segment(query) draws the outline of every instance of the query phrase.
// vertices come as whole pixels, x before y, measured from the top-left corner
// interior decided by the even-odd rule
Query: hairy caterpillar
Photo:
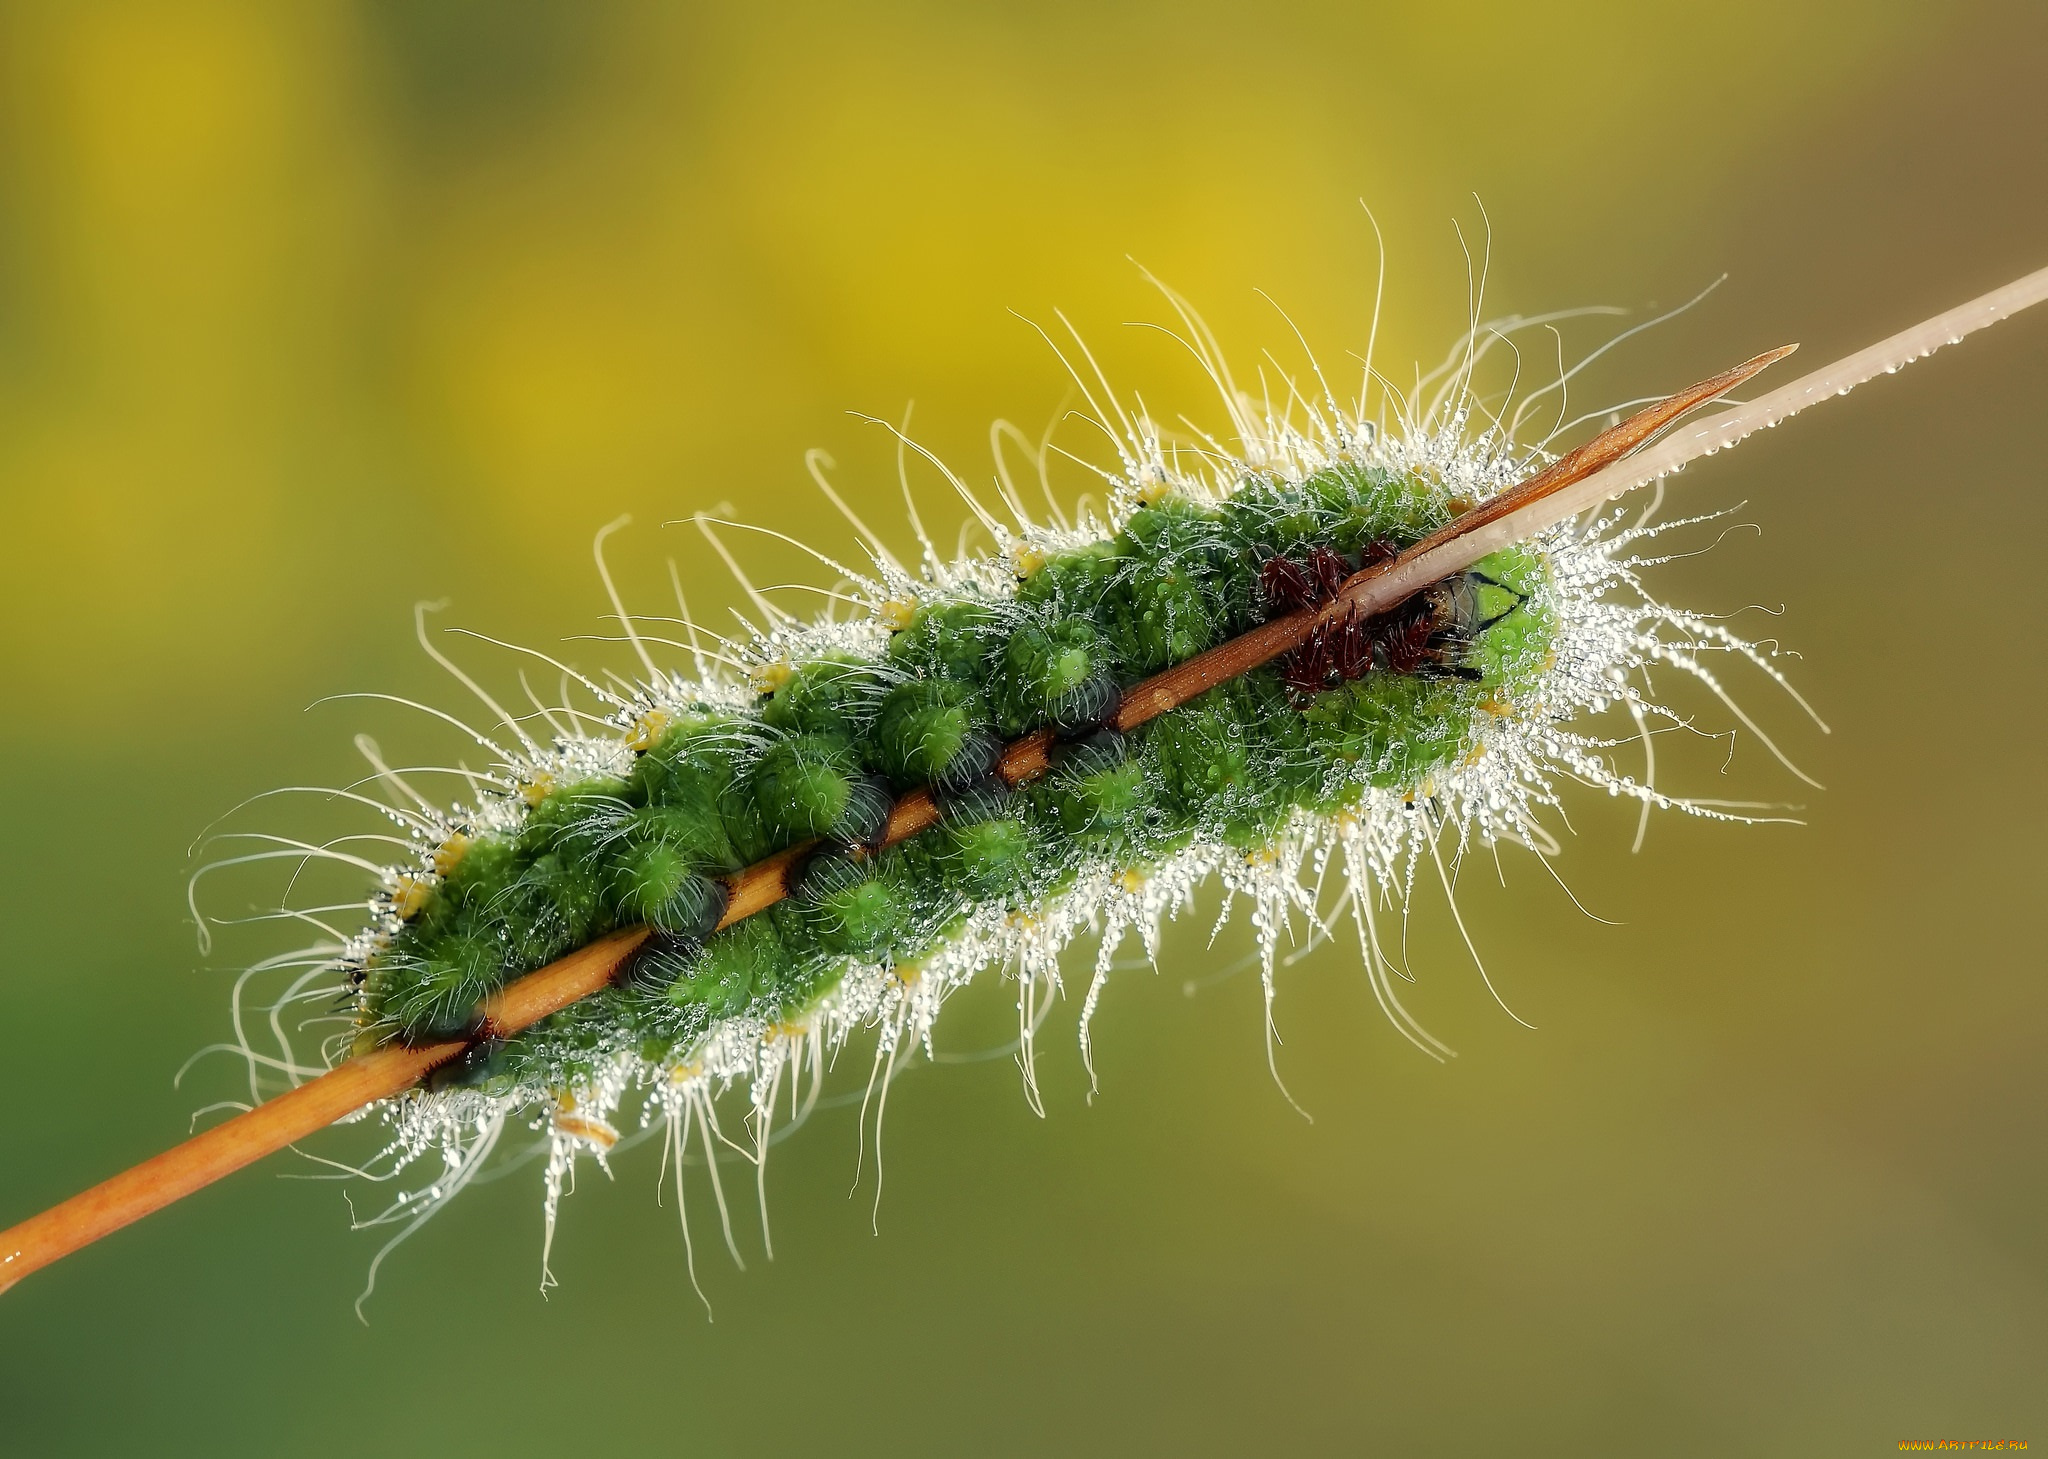
[[[495,759],[468,802],[445,807],[378,763],[408,856],[380,867],[362,932],[275,963],[298,974],[282,1002],[345,993],[352,1023],[316,1068],[247,1056],[308,1083],[0,1238],[0,1284],[373,1099],[393,1125],[392,1160],[441,1155],[443,1179],[398,1201],[390,1217],[415,1222],[472,1177],[508,1127],[530,1119],[548,1140],[548,1219],[577,1155],[613,1147],[620,1104],[634,1097],[679,1157],[694,1135],[717,1182],[718,1094],[743,1083],[757,1169],[781,1105],[818,1092],[822,1059],[859,1028],[879,1031],[870,1086],[882,1098],[903,1052],[925,1042],[945,998],[991,965],[1015,975],[1027,1090],[1034,1019],[1069,942],[1093,930],[1100,948],[1081,1008],[1082,1041],[1125,933],[1146,942],[1207,878],[1251,905],[1270,1020],[1275,955],[1291,930],[1349,918],[1387,1014],[1426,1050],[1434,1044],[1400,1006],[1378,938],[1377,915],[1469,845],[1552,847],[1540,821],[1563,777],[1703,816],[1730,811],[1669,796],[1615,768],[1580,718],[1620,706],[1642,727],[1668,714],[1643,686],[1652,665],[1688,672],[1732,706],[1702,656],[1737,655],[1780,682],[1766,656],[1713,622],[1660,605],[1640,590],[1631,549],[1657,530],[1599,503],[2044,297],[2043,272],[1633,453],[1680,416],[1787,353],[1780,350],[1659,405],[1558,461],[1522,447],[1471,388],[1478,330],[1418,398],[1368,411],[1321,390],[1257,402],[1238,391],[1197,319],[1181,317],[1222,396],[1233,440],[1177,440],[1122,404],[1096,372],[1074,372],[1116,450],[1101,511],[1036,520],[999,464],[993,509],[948,472],[995,547],[948,560],[919,529],[920,559],[902,563],[848,510],[873,559],[862,571],[831,561],[852,612],[801,622],[753,592],[760,622],[738,642],[688,632],[689,675],[666,668],[613,594],[645,677],[613,688],[577,675],[590,703],[541,709],[554,733],[545,745],[452,664],[497,720],[477,737]],[[290,842],[262,854],[303,862],[334,849]]]

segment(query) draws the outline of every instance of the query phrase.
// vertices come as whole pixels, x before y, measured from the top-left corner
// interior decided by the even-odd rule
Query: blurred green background
[[[2048,261],[2048,13],[2038,4],[1070,5],[305,4],[8,5],[0,13],[0,1000],[0,1223],[20,1218],[181,1137],[192,1108],[235,1091],[224,1062],[169,1085],[188,1053],[223,1034],[232,966],[278,945],[246,930],[202,960],[182,910],[190,843],[219,812],[266,787],[352,778],[358,728],[405,757],[447,747],[430,726],[331,692],[456,693],[410,645],[410,604],[449,596],[452,622],[543,647],[604,628],[590,534],[630,510],[613,558],[635,600],[661,602],[671,553],[706,611],[737,598],[679,516],[718,504],[850,552],[803,478],[802,450],[823,446],[871,518],[899,521],[887,443],[844,411],[893,416],[981,480],[991,417],[1039,429],[1063,404],[1057,364],[1025,323],[1063,309],[1158,406],[1193,392],[1168,346],[1120,324],[1164,313],[1126,256],[1194,298],[1241,362],[1295,349],[1264,288],[1347,383],[1372,312],[1374,208],[1390,252],[1381,363],[1436,357],[1465,318],[1465,236],[1493,227],[1492,306],[1672,305],[1728,271],[1718,294],[1583,376],[1583,403],[1668,390],[1789,337],[1821,360]],[[2048,1437],[2048,1098],[2043,1095],[2039,572],[2048,315],[2005,326],[1687,475],[1677,498],[1761,525],[1657,580],[1688,607],[1784,606],[1737,624],[1800,650],[1797,680],[1837,729],[1824,740],[1753,683],[1745,697],[1829,789],[1805,793],[1750,743],[1684,767],[1695,791],[1799,801],[1809,825],[1741,829],[1661,817],[1634,858],[1627,809],[1580,795],[1562,869],[1592,921],[1526,856],[1468,879],[1464,913],[1525,1030],[1492,1004],[1430,896],[1415,916],[1411,1005],[1462,1057],[1432,1065],[1380,1019],[1350,948],[1324,949],[1286,974],[1278,1013],[1296,1117],[1265,1074],[1257,984],[1183,924],[1160,976],[1125,974],[1096,1023],[1103,1094],[1088,1105],[1068,1008],[1047,1029],[1041,1123],[1006,1060],[912,1073],[892,1095],[879,1235],[853,1179],[853,1111],[823,1113],[770,1166],[778,1260],[736,1273],[697,1228],[712,1325],[691,1297],[651,1148],[582,1175],[540,1298],[538,1171],[466,1195],[388,1263],[365,1329],[349,1309],[377,1241],[348,1233],[341,1194],[280,1158],[65,1262],[0,1299],[0,1451],[9,1454],[1104,1453],[1877,1454],[1905,1437]],[[941,1025],[956,1049],[1002,1038],[1004,991],[984,988]],[[325,808],[275,806],[268,829],[323,829]],[[748,547],[771,580],[794,563]]]

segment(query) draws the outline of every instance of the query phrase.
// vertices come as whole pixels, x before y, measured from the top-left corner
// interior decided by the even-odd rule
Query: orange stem
[[[353,1058],[324,1075],[176,1146],[0,1234],[0,1293],[22,1277],[368,1105],[402,1092],[469,1047],[458,1039],[415,1049],[393,1044]],[[1357,574],[1322,609],[1291,612],[1127,689],[1110,725],[1126,732],[1304,643],[1318,626],[1358,607],[1382,612],[1427,584],[1403,582],[1421,556],[1591,474],[1623,456],[1694,407],[1734,387],[1790,352],[1790,347],[1763,355],[1647,408],[1514,487],[1469,511],[1392,562]],[[609,935],[509,984],[486,1000],[481,1009],[489,1036],[507,1037],[604,988],[651,932],[634,926]],[[729,899],[720,930],[766,909],[790,894],[790,876],[816,842],[788,847],[728,878]],[[1007,746],[997,771],[1013,787],[1050,770],[1055,736],[1042,728]],[[929,792],[919,788],[895,802],[881,844],[894,845],[938,823],[941,811]]]

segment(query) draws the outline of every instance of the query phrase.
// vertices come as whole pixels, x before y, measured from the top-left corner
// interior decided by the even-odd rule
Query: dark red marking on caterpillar
[[[1342,554],[1320,544],[1314,546],[1301,558],[1276,553],[1262,560],[1258,581],[1258,598],[1267,620],[1290,612],[1314,609],[1333,598],[1349,578],[1362,569],[1395,559],[1399,550],[1386,539],[1374,539],[1355,557]]]
[[[1389,612],[1369,617],[1350,610],[1316,627],[1304,644],[1282,657],[1278,666],[1284,684],[1297,701],[1305,701],[1375,671],[1477,680],[1482,674],[1463,659],[1473,640],[1527,602],[1527,595],[1473,569],[1431,587]],[[1389,541],[1375,539],[1352,559],[1316,544],[1301,558],[1276,553],[1261,564],[1258,591],[1269,618],[1283,613],[1318,609],[1331,600],[1352,573],[1398,557],[1398,549]],[[1510,608],[1483,619],[1478,616],[1476,588],[1481,585],[1505,588],[1517,600]]]

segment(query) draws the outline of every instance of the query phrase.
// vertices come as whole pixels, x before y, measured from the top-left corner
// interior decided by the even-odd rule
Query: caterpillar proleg
[[[371,879],[361,925],[270,963],[295,977],[282,1002],[342,999],[348,1022],[314,1064],[237,1047],[291,1090],[0,1236],[0,1287],[266,1153],[367,1107],[389,1123],[388,1164],[437,1157],[442,1178],[398,1200],[384,1218],[408,1229],[470,1180],[506,1131],[528,1126],[547,1144],[547,1228],[576,1159],[606,1156],[633,1120],[663,1135],[676,1166],[695,1143],[716,1185],[722,1144],[762,1168],[775,1123],[817,1096],[825,1060],[862,1029],[877,1035],[868,1087],[877,1102],[953,993],[990,968],[1016,980],[1026,1096],[1036,1101],[1030,1039],[1070,943],[1092,933],[1099,947],[1080,1001],[1081,1048],[1127,933],[1155,956],[1159,927],[1210,881],[1251,911],[1270,1032],[1276,956],[1288,939],[1352,927],[1381,1007],[1425,1054],[1444,1050],[1401,1006],[1379,921],[1466,850],[1510,844],[1555,851],[1545,820],[1568,781],[1693,815],[1741,820],[1739,810],[1673,795],[1622,769],[1589,717],[1620,709],[1643,732],[1678,719],[1649,688],[1652,668],[1694,677],[1768,747],[1711,665],[1743,663],[1788,689],[1770,656],[1712,620],[1658,603],[1640,583],[1641,546],[1663,529],[1606,502],[2048,296],[2046,269],[1747,402],[1677,424],[1790,352],[1778,349],[1650,407],[1562,457],[1516,443],[1515,418],[1473,387],[1480,329],[1415,394],[1339,401],[1322,379],[1260,399],[1239,389],[1202,323],[1169,293],[1190,346],[1217,386],[1228,434],[1186,437],[1120,398],[1082,350],[1073,377],[1113,447],[1098,508],[1033,513],[1001,458],[986,497],[939,464],[991,545],[948,557],[918,527],[919,555],[903,561],[818,477],[869,552],[866,566],[819,559],[839,580],[832,613],[801,620],[749,585],[757,619],[736,638],[686,625],[677,666],[603,575],[640,674],[603,683],[560,666],[582,701],[543,707],[546,742],[450,662],[493,719],[474,735],[493,760],[462,802],[444,805],[366,747],[400,853],[388,863],[280,837],[258,856],[349,859]],[[744,1146],[720,1126],[719,1098],[745,1090]]]

